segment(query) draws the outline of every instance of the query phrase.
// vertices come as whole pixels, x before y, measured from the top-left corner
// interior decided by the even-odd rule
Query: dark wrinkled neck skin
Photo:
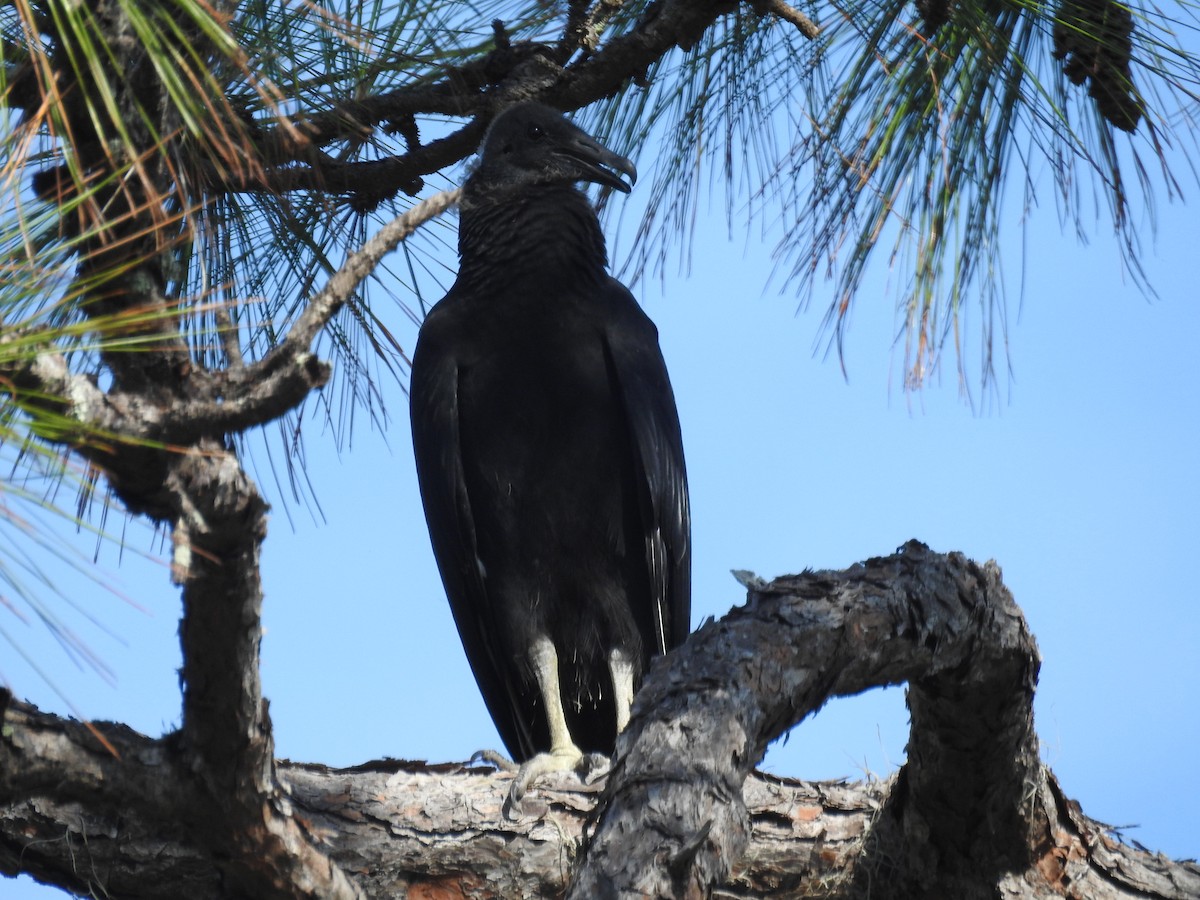
[[[509,284],[515,279],[533,279],[552,284],[564,283],[577,285],[606,277],[607,258],[604,240],[596,214],[585,194],[569,184],[529,185],[510,191],[484,191],[468,181],[460,208],[459,245],[459,282]]]

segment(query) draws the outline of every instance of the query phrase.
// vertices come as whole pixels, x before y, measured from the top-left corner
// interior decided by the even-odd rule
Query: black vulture
[[[412,365],[410,410],[419,483],[435,556],[467,657],[496,727],[514,761],[524,762],[511,794],[517,801],[531,780],[544,772],[572,768],[593,754],[610,755],[650,659],[684,642],[690,627],[690,517],[681,435],[674,398],[655,328],[626,287],[608,275],[605,243],[595,210],[575,184],[585,180],[626,192],[631,189],[613,170],[636,177],[635,167],[545,105],[523,102],[498,115],[483,140],[480,163],[465,183],[460,208],[458,278],[421,326]]]

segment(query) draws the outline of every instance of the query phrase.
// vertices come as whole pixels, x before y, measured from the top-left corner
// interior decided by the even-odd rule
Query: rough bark
[[[856,862],[864,895],[877,867],[885,865],[895,896],[969,896],[991,892],[997,872],[1023,867],[1032,853],[1026,831],[1038,825],[1022,805],[1039,772],[1031,704],[1039,659],[1034,641],[994,565],[980,567],[955,554],[939,558],[914,541],[893,557],[871,560],[847,572],[807,574],[766,584],[749,577],[750,603],[690,638],[690,652],[673,661],[668,673],[654,673],[638,697],[638,716],[618,742],[616,769],[602,817],[570,897],[580,898],[632,891],[648,897],[701,897],[725,879],[747,844],[750,824],[738,798],[742,782],[773,740],[832,696],[855,694],[873,686],[907,681],[913,722],[908,761],[888,799],[865,858]]]
[[[654,667],[608,780],[585,785],[569,774],[537,785],[518,821],[506,821],[501,811],[511,775],[460,766],[380,761],[349,769],[277,762],[272,815],[291,824],[368,897],[560,897],[569,886],[575,896],[967,897],[1188,898],[1200,896],[1200,868],[1126,846],[1080,811],[1036,759],[1030,712],[1037,650],[994,565],[982,566],[910,543],[897,554],[852,568],[751,584],[749,603],[703,628],[681,649]],[[208,791],[180,773],[178,735],[152,740],[118,725],[96,726],[119,754],[112,755],[87,728],[9,699],[0,731],[0,871],[23,871],[73,890],[102,889],[115,897],[229,897],[229,853],[250,852],[187,826],[191,806],[208,802]],[[908,679],[913,722],[908,763],[888,782],[812,784],[749,774],[767,741],[836,695]]]
[[[270,723],[258,676],[262,594],[258,554],[266,532],[266,505],[223,436],[234,425],[267,421],[298,403],[328,377],[328,368],[309,353],[308,345],[380,259],[423,222],[445,210],[457,197],[450,191],[421,203],[383,228],[330,279],[272,353],[260,361],[216,371],[167,364],[174,349],[130,361],[117,356],[110,362],[121,374],[107,393],[86,376],[71,373],[66,360],[48,347],[8,366],[0,375],[19,390],[41,397],[59,397],[59,412],[78,425],[66,442],[105,473],[124,504],[170,526],[174,550],[171,575],[182,588],[183,726],[153,748],[137,746],[132,759],[154,758],[154,775],[140,769],[136,788],[112,769],[103,776],[102,785],[123,784],[134,793],[124,800],[108,795],[106,811],[172,793],[172,802],[153,802],[151,810],[166,834],[202,844],[211,872],[207,873],[225,896],[355,898],[361,891],[319,851],[320,845],[287,810],[287,800],[275,784]],[[28,754],[4,763],[6,777],[21,780],[27,771],[45,775],[44,754]],[[158,364],[158,390],[151,395],[131,367]],[[116,725],[107,741],[128,761],[117,740],[124,732]],[[126,285],[123,302],[134,304],[133,287]],[[98,432],[112,437],[101,443],[92,439]]]

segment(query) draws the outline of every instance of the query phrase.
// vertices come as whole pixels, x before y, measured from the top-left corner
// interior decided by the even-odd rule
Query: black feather
[[[527,102],[498,116],[482,146],[480,165],[465,184],[461,209],[459,278],[421,328],[413,363],[411,397],[414,451],[432,543],[462,642],[492,717],[510,753],[519,761],[550,748],[544,706],[527,656],[536,636],[548,637],[557,649],[563,700],[572,739],[585,752],[612,753],[616,730],[608,656],[618,648],[634,661],[637,684],[652,658],[681,643],[688,633],[690,610],[690,521],[682,444],[676,406],[654,326],[625,287],[608,275],[604,241],[595,212],[575,183],[584,180],[628,191],[614,169],[635,177],[631,162],[609,151],[548,107]]]

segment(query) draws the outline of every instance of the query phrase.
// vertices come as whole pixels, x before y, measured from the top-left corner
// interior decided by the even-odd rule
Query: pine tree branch
[[[274,767],[281,789],[264,806],[278,833],[318,847],[368,896],[559,897],[565,889],[590,824],[595,827],[573,890],[620,891],[625,868],[674,877],[672,897],[723,895],[864,897],[866,882],[889,885],[890,896],[1143,898],[1200,896],[1200,868],[1120,844],[1104,826],[1087,818],[1032,756],[1027,715],[982,722],[1006,683],[1012,708],[1027,708],[1037,651],[995,568],[910,544],[900,554],[840,571],[751,583],[749,603],[696,633],[688,644],[655,665],[608,783],[584,785],[569,773],[538,783],[526,802],[541,807],[512,822],[501,813],[512,774],[388,761],[344,769],[280,762]],[[114,758],[83,725],[40,712],[0,692],[0,872],[28,871],[49,883],[118,896],[206,898],[237,896],[253,884],[258,896],[284,896],[261,872],[249,877],[239,867],[264,865],[257,841],[229,844],[222,828],[205,828],[209,789],[195,780],[179,734],[153,740],[121,726],[95,726],[119,752]],[[920,748],[897,776],[880,784],[809,784],[720,772],[725,762],[749,772],[766,739],[834,695],[904,680],[929,696],[914,703],[912,746]],[[972,816],[962,838],[980,864],[969,880],[929,837],[929,812]],[[595,878],[599,864],[612,857],[614,826],[630,820],[639,791],[653,797],[641,814],[656,825],[629,834],[627,865]],[[988,854],[1013,860],[1006,809],[1016,772],[1021,779],[1023,861],[999,871]],[[696,827],[663,814],[681,795],[690,797],[704,817]],[[694,729],[668,754],[654,740],[682,722]],[[729,845],[730,823],[744,839],[736,856],[718,856],[715,847]],[[975,761],[963,771],[950,753],[930,751],[940,744]],[[946,722],[928,706],[946,702],[959,708]],[[976,752],[985,735],[976,726],[997,738],[997,751]],[[995,786],[994,798],[970,788],[971,781]],[[596,826],[592,808],[602,789],[605,803]],[[704,886],[697,873],[719,871],[725,871]],[[296,896],[323,896],[297,882]],[[947,701],[946,684],[965,694]],[[662,826],[684,837],[664,840]],[[304,870],[321,872],[319,856]]]
[[[443,170],[474,153],[485,127],[500,106],[515,99],[540,99],[568,112],[619,92],[629,81],[641,79],[652,64],[675,47],[690,48],[717,19],[737,8],[733,0],[665,0],[650,5],[631,31],[612,38],[578,61],[564,65],[557,48],[527,43],[498,48],[485,58],[451,69],[434,85],[418,85],[333,105],[328,111],[289,122],[305,139],[297,142],[292,128],[263,128],[257,142],[270,165],[264,181],[249,177],[234,181],[208,173],[213,190],[284,192],[302,190],[354,195],[357,206],[368,210],[399,192],[414,194],[422,188],[422,176]],[[320,147],[355,136],[395,119],[424,114],[472,116],[472,121],[449,135],[409,149],[403,154],[385,159],[345,163],[320,154]]]
[[[630,725],[618,739],[616,760],[598,824],[568,898],[631,894],[653,898],[704,896],[727,879],[749,841],[749,821],[741,800],[741,785],[771,742],[833,696],[854,695],[870,687],[909,681],[914,713],[913,751],[890,801],[912,816],[945,815],[956,825],[968,821],[967,844],[975,853],[976,884],[995,884],[982,860],[1007,859],[1028,845],[1025,821],[1016,815],[1039,772],[1031,706],[1038,661],[1036,646],[995,565],[979,566],[956,554],[941,556],[912,541],[893,557],[874,559],[843,573],[817,572],[765,583],[751,578],[748,605],[703,628],[651,672],[638,697]],[[903,860],[894,866],[896,878],[933,879],[933,885],[958,884],[961,860],[951,855],[917,871]],[[953,790],[967,773],[970,789],[960,794]],[[945,896],[969,896],[951,889]]]

